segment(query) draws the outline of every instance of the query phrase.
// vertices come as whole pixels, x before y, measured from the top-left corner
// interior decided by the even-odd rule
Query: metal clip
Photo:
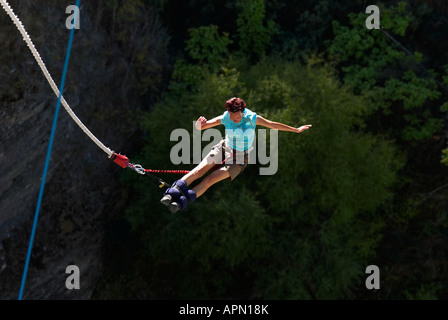
[[[142,175],[146,174],[145,173],[145,169],[141,166],[142,165],[137,164],[133,165],[134,170],[138,173]]]

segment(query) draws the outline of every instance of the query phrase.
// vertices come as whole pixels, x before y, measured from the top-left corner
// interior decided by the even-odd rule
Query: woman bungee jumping
[[[247,108],[245,102],[240,98],[234,97],[225,102],[226,111],[221,115],[209,120],[201,115],[196,122],[195,126],[197,130],[204,130],[222,124],[225,128],[225,138],[215,145],[207,155],[195,168],[178,180],[174,182],[172,186],[166,190],[160,202],[169,208],[170,212],[174,213],[180,210],[183,210],[191,203],[206,192],[206,190],[216,183],[225,179],[232,181],[245,169],[248,163],[248,156],[254,140],[256,125],[264,126],[271,129],[300,133],[310,128],[312,125],[304,125],[298,128],[293,127],[266,119]],[[188,188],[194,181],[202,177],[217,165],[219,168],[213,171],[192,189]]]

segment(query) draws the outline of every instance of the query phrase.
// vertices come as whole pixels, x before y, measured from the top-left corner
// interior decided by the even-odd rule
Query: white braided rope
[[[19,19],[14,13],[12,9],[9,5],[6,0],[0,0],[3,8],[10,17],[23,37],[23,39],[26,43],[28,47],[31,51],[36,61],[40,67],[44,75],[58,99],[60,94],[59,90],[48,71],[38,52],[34,46],[31,40],[24,27]],[[71,117],[91,140],[106,153],[111,158],[114,152],[108,148],[92,134],[84,124],[80,120],[72,110],[62,95],[61,98],[61,102],[64,107]]]

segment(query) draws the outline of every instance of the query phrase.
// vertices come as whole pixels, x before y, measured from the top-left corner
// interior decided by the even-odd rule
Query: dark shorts
[[[225,170],[229,173],[231,181],[235,179],[239,174],[243,172],[246,167],[248,163],[248,152],[241,152],[231,148],[225,144],[225,140],[224,139],[214,146],[213,146],[211,150],[206,157],[208,163],[211,164],[213,163],[220,166],[220,170]]]

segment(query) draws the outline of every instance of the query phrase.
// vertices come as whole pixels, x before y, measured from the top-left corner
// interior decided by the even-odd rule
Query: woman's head
[[[240,112],[244,112],[244,110],[246,106],[245,102],[240,98],[234,97],[226,101],[225,105],[227,110],[232,113]]]

